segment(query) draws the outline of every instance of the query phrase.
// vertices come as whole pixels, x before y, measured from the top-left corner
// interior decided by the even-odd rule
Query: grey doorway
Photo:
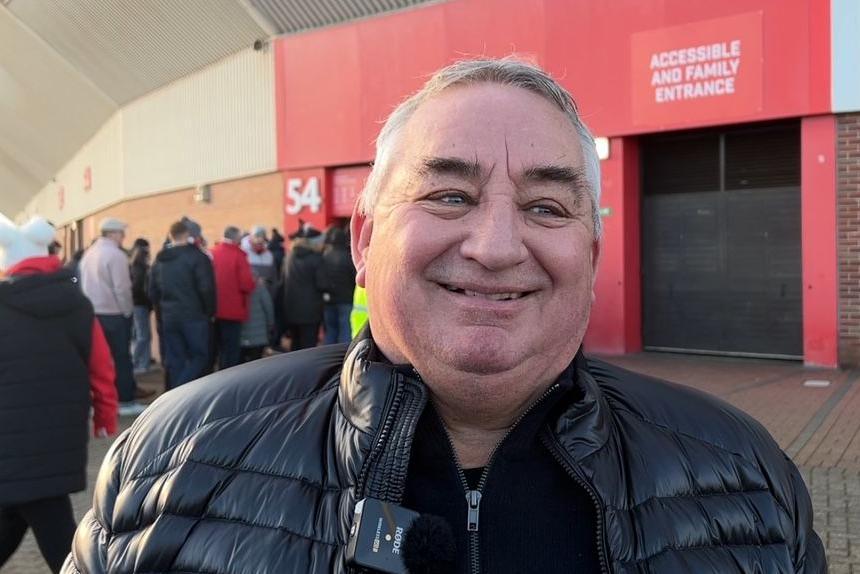
[[[799,121],[734,128],[650,136],[642,139],[642,255],[643,343],[646,349],[789,358],[803,357],[801,266],[800,145]]]

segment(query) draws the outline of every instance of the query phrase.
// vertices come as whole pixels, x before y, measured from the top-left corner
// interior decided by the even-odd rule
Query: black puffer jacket
[[[89,362],[94,314],[90,301],[83,295],[71,270],[64,269],[56,272],[19,276],[0,281],[0,506],[19,503],[71,493],[85,488],[90,392]]]
[[[339,245],[335,244],[328,247],[323,255],[322,269],[323,289],[329,295],[328,304],[352,304],[354,295],[356,271],[350,254],[348,245]]]
[[[356,500],[366,496],[397,502],[402,498],[415,426],[427,402],[427,390],[410,370],[375,361],[370,339],[358,339],[344,361],[345,345],[328,346],[284,355],[218,373],[168,393],[147,410],[113,446],[104,463],[95,494],[95,507],[81,523],[65,573],[195,572],[314,573],[345,572],[344,550]],[[606,570],[614,573],[727,574],[740,572],[822,574],[826,569],[822,546],[812,529],[810,502],[798,472],[760,425],[742,412],[702,393],[638,375],[580,356],[575,364],[579,398],[543,431],[546,445],[569,474],[584,485],[598,507],[599,552]]]
[[[283,313],[286,324],[291,325],[321,323],[323,316],[323,297],[322,293],[324,281],[322,271],[322,255],[318,252],[302,245],[295,245],[288,255],[284,269],[283,298]]]
[[[132,295],[134,306],[143,306],[151,309],[152,305],[148,293],[148,282],[150,266],[144,260],[137,260],[130,263],[130,273],[132,285]]]
[[[159,306],[162,321],[167,322],[209,319],[215,315],[216,301],[214,272],[211,259],[193,244],[164,248],[157,256],[155,263],[150,270],[149,285],[149,298],[153,305]]]

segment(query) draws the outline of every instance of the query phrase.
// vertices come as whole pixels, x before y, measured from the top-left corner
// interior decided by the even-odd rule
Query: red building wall
[[[573,93],[589,126],[599,135],[612,136],[656,131],[653,125],[643,126],[634,121],[631,60],[633,34],[749,13],[761,13],[762,70],[760,111],[731,115],[732,123],[827,113],[830,105],[829,46],[829,3],[817,1],[751,0],[723,0],[719,2],[692,2],[684,0],[456,0],[281,39],[276,43],[278,104],[281,115],[279,135],[279,165],[282,169],[362,163],[372,159],[372,144],[382,121],[404,96],[418,89],[433,71],[458,58],[483,55],[498,57],[514,52],[531,57],[561,81]],[[660,129],[679,129],[727,123],[725,116],[702,122],[680,115]]]
[[[288,177],[296,170],[327,167],[323,194],[329,191],[332,167],[366,164],[373,158],[373,142],[383,120],[404,96],[417,90],[434,70],[457,59],[482,55],[497,57],[518,53],[540,64],[574,94],[583,117],[597,136],[613,136],[610,159],[603,162],[603,207],[608,210],[595,307],[586,341],[591,350],[618,353],[641,349],[641,320],[639,276],[639,224],[638,149],[635,134],[830,113],[830,5],[817,0],[723,0],[714,3],[671,0],[455,0],[285,38],[276,43],[276,101],[278,116],[278,164]],[[744,27],[742,67],[736,81],[744,83],[744,95],[715,105],[706,98],[674,107],[675,113],[643,114],[642,102],[652,97],[651,70],[643,70],[655,50],[690,47],[729,39],[739,27]],[[823,323],[831,321],[830,304],[837,295],[819,273],[804,273],[804,279],[813,279],[815,291],[830,299],[822,305],[805,306],[805,313],[828,313]],[[828,364],[829,349],[812,362]],[[804,249],[804,268],[813,263]],[[331,211],[331,198],[325,198],[325,209]]]

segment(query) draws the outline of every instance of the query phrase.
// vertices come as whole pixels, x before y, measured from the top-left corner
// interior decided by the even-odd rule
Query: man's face
[[[589,315],[598,245],[593,236],[592,204],[584,176],[582,151],[576,132],[562,112],[541,97],[523,89],[488,83],[449,89],[425,102],[407,123],[395,144],[391,168],[371,218],[353,218],[358,282],[367,286],[372,333],[380,347],[392,361],[411,363],[426,378],[450,380],[517,373],[532,381],[555,376],[570,362],[581,342]]]
[[[125,236],[125,231],[112,231],[109,235],[116,243],[120,248],[123,245]]]

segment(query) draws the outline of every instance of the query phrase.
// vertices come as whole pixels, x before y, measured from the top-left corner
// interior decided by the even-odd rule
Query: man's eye
[[[565,215],[565,211],[556,205],[540,204],[527,206],[527,211],[533,214],[544,216],[553,216],[560,217]]]
[[[465,205],[469,202],[469,198],[465,194],[457,192],[444,192],[431,197],[432,200],[442,203],[442,204],[456,206]]]

